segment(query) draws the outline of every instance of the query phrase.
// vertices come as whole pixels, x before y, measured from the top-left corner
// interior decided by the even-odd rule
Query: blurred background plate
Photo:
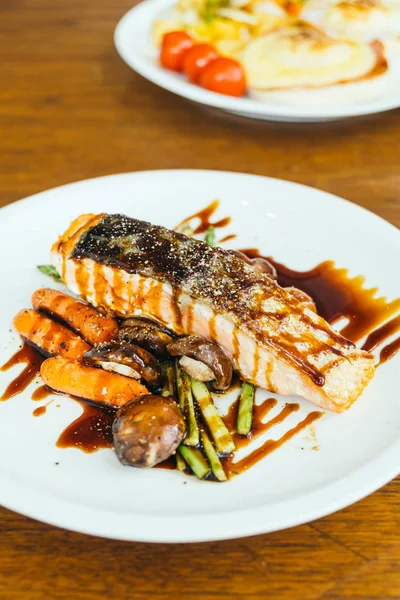
[[[161,87],[192,101],[224,110],[237,115],[271,121],[304,122],[318,122],[345,119],[351,117],[383,112],[400,106],[400,97],[399,93],[400,79],[398,69],[390,69],[388,73],[388,85],[386,91],[375,100],[363,102],[359,100],[338,105],[329,103],[329,98],[319,106],[296,105],[284,104],[280,101],[259,101],[247,97],[237,98],[211,92],[188,82],[185,77],[162,68],[158,62],[158,52],[151,42],[151,25],[170,8],[176,4],[176,0],[145,0],[125,14],[116,27],[114,39],[117,50],[125,62],[139,74]]]

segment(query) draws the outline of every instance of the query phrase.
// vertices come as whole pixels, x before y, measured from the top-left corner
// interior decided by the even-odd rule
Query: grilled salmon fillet
[[[242,378],[260,387],[279,394],[301,396],[324,408],[339,412],[348,409],[361,393],[374,374],[374,359],[372,355],[355,347],[353,343],[334,331],[326,321],[298,301],[288,292],[265,274],[256,272],[252,267],[227,251],[162,227],[121,215],[88,214],[78,217],[52,247],[52,262],[71,291],[108,314],[123,317],[142,315],[155,319],[180,334],[195,333],[211,339],[220,345],[231,359],[235,368]]]

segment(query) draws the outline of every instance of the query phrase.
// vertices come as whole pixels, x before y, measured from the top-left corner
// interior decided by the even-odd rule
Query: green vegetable
[[[253,385],[249,383],[243,382],[239,398],[239,404],[237,422],[237,433],[241,435],[248,435],[250,432],[252,427],[254,398],[255,390]]]
[[[162,387],[161,396],[166,397],[175,397],[175,379],[174,366],[172,362],[166,362],[162,367],[162,379],[163,383]]]
[[[207,230],[205,234],[205,242],[207,242],[210,246],[214,246],[216,245],[216,241],[215,228],[212,226],[210,226]]]
[[[236,449],[232,438],[222,419],[219,415],[217,411],[207,387],[204,383],[191,379],[191,384],[193,393],[206,423],[215,443],[218,453],[225,455],[229,455]]]
[[[210,471],[209,466],[206,460],[200,450],[195,448],[190,448],[184,445],[181,445],[178,447],[178,451],[192,470],[195,475],[200,479],[204,479],[208,475]]]
[[[186,465],[185,461],[179,452],[177,452],[176,455],[176,466],[177,470],[182,471],[184,471],[186,467]]]
[[[187,427],[187,434],[184,443],[187,446],[197,446],[199,443],[199,428],[196,419],[193,399],[190,378],[179,366],[176,362],[176,381],[180,408],[185,418]]]
[[[204,452],[208,460],[213,474],[218,481],[227,481],[227,477],[226,475],[219,457],[209,437],[206,432],[202,430],[201,433],[201,439],[203,447]]]
[[[58,282],[62,282],[62,279],[60,275],[55,268],[51,265],[38,265],[37,268],[44,274],[51,277],[56,281]]]
[[[221,18],[216,12],[221,8],[229,6],[229,0],[206,0],[204,8],[200,16],[209,24],[213,19],[217,17]]]

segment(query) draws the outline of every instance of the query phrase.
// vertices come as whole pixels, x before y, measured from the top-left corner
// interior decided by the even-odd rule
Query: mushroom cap
[[[166,328],[159,323],[143,317],[135,317],[124,320],[118,334],[118,340],[136,344],[147,349],[159,357],[164,358],[168,355],[166,348],[167,344],[171,342],[174,338],[173,334]]]
[[[165,460],[174,453],[184,437],[186,429],[184,418],[173,398],[153,395],[144,395],[127,403],[118,410],[112,428],[115,450],[121,464],[143,468],[151,467]]]
[[[209,367],[214,374],[215,378],[213,385],[216,390],[224,391],[228,388],[231,382],[233,373],[232,364],[230,360],[217,343],[198,335],[190,335],[179,338],[168,344],[167,348],[169,353],[174,356],[185,356],[203,363]]]
[[[142,347],[132,344],[120,342],[111,342],[97,345],[83,355],[83,362],[88,365],[95,366],[99,366],[107,370],[117,372],[121,374],[146,381],[150,386],[157,387],[160,383],[160,368],[155,357]]]

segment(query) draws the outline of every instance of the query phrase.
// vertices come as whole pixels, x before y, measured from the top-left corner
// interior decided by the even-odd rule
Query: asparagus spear
[[[179,471],[184,471],[186,467],[186,465],[185,461],[179,452],[177,452],[176,455],[176,466]]]
[[[213,474],[218,481],[226,481],[227,477],[224,471],[222,464],[214,447],[209,437],[203,429],[201,432],[201,438],[204,452],[208,460]]]
[[[163,383],[161,394],[161,396],[166,397],[175,397],[175,389],[174,380],[175,382],[174,366],[172,362],[168,362],[163,365],[162,371]]]
[[[208,464],[206,460],[200,450],[195,448],[190,448],[182,444],[178,447],[178,451],[192,470],[195,475],[200,479],[202,479],[208,475],[210,471]]]
[[[209,226],[205,234],[205,242],[206,242],[211,246],[215,246],[216,244],[216,240],[215,229],[213,226]]]
[[[191,384],[193,393],[202,413],[203,417],[214,440],[217,451],[221,454],[230,454],[234,451],[235,447],[233,440],[221,417],[218,414],[208,389],[204,383],[191,379]]]
[[[51,265],[38,265],[37,267],[42,273],[51,277],[56,281],[58,282],[62,282],[62,278],[55,268]]]
[[[251,430],[253,418],[254,390],[254,387],[251,383],[243,382],[239,398],[239,406],[238,411],[237,424],[236,428],[238,434],[243,435],[248,435]]]
[[[199,443],[199,430],[195,414],[194,405],[191,387],[190,378],[179,366],[176,362],[176,378],[180,409],[185,417],[187,426],[187,434],[184,443],[187,446],[197,446]]]

